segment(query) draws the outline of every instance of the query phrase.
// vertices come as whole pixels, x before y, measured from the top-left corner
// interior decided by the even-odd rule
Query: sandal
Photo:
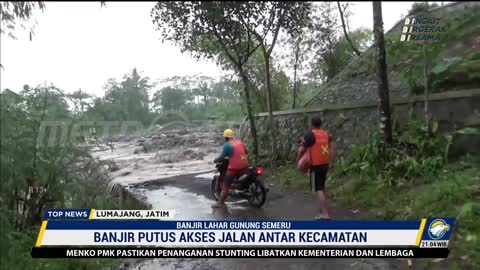
[[[314,217],[315,220],[326,221],[331,220],[331,218],[325,218],[320,215],[318,215]]]

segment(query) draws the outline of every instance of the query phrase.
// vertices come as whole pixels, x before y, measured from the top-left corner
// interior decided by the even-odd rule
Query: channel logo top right
[[[441,34],[447,32],[447,26],[441,23],[441,19],[437,17],[407,17],[404,22],[404,25],[400,39],[400,41],[439,41],[441,37]]]

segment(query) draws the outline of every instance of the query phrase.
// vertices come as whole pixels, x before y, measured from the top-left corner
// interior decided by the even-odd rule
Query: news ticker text
[[[269,248],[164,248],[159,247],[155,248],[121,248],[113,247],[109,248],[67,247],[36,247],[32,249],[31,254],[33,258],[447,258],[449,253],[448,248],[407,248],[403,247],[373,248],[347,248],[331,247],[313,248],[309,247]]]

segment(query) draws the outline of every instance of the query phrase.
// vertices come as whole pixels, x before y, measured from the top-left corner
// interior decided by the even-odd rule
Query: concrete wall
[[[367,102],[359,104],[326,105],[287,111],[280,111],[274,112],[275,136],[281,157],[290,160],[295,159],[299,139],[309,128],[310,119],[314,116],[320,116],[323,122],[323,127],[330,132],[337,145],[340,155],[344,154],[351,144],[367,143],[370,134],[378,128],[379,118],[377,102]],[[451,130],[455,127],[460,128],[468,126],[480,126],[480,89],[455,91],[430,95],[430,107],[432,115],[439,123],[439,128],[443,130]],[[391,99],[393,120],[398,127],[404,128],[408,120],[410,108],[419,115],[423,115],[423,96],[410,96],[412,97],[395,98]],[[269,140],[267,114],[262,112],[256,116],[256,126],[258,131],[260,155],[267,156],[270,152],[270,144]],[[468,147],[469,151],[480,153],[480,137],[472,136],[464,142]],[[249,146],[251,141],[248,122],[244,121],[241,126],[239,135]]]

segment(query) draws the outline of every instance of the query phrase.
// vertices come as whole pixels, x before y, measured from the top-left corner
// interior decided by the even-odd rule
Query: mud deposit
[[[213,160],[218,154],[221,149],[222,143],[221,130],[213,127],[189,128],[176,129],[165,131],[164,130],[156,131],[151,134],[139,139],[113,143],[114,149],[95,152],[94,155],[101,160],[109,160],[113,161],[118,169],[111,174],[112,180],[111,184],[125,186],[181,175],[196,173],[208,172],[212,171],[213,164]]]

